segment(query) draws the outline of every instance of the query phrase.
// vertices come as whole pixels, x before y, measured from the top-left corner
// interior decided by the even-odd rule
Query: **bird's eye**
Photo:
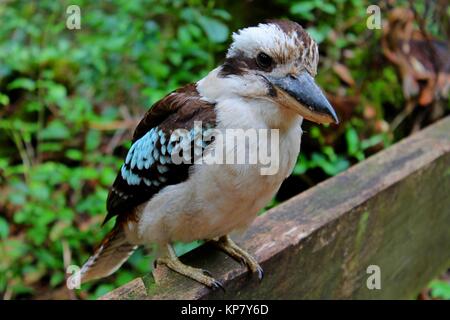
[[[263,52],[260,52],[257,56],[256,61],[259,67],[263,69],[267,69],[271,67],[273,63],[273,62],[272,58]]]

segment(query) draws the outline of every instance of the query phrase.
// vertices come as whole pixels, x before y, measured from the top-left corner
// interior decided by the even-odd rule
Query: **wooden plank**
[[[122,295],[119,288],[103,298],[146,299],[267,299],[393,299],[414,298],[430,280],[450,266],[450,116],[443,120],[364,161],[343,173],[324,182],[289,200],[259,217],[245,234],[234,237],[236,241],[254,255],[265,270],[265,277],[261,283],[254,277],[249,277],[245,269],[227,256],[207,244],[183,256],[182,260],[187,264],[207,269],[225,284],[226,292],[210,290],[175,273],[162,269],[158,270],[156,285],[151,274],[143,277],[148,294],[142,294],[142,289],[133,295]],[[381,290],[368,290],[366,283],[369,276],[366,271],[369,265],[379,266],[381,273]]]
[[[147,291],[142,278],[137,278],[107,294],[99,298],[99,300],[130,300],[140,296],[147,296]]]

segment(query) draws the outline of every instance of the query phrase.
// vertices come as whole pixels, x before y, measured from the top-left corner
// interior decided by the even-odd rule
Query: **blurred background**
[[[111,226],[111,222],[101,229],[107,193],[130,145],[130,138],[137,121],[152,104],[177,87],[198,80],[223,61],[232,31],[272,18],[288,18],[302,24],[320,45],[320,64],[317,80],[335,107],[342,121],[339,127],[312,126],[305,123],[301,155],[292,176],[287,179],[269,208],[346,169],[450,113],[448,95],[450,84],[449,23],[450,11],[447,0],[423,1],[306,0],[242,1],[155,0],[65,1],[43,0],[39,1],[1,1],[0,6],[0,299],[93,299],[151,270],[152,254],[148,248],[137,251],[125,266],[108,279],[84,285],[81,290],[70,292],[65,285],[65,270],[68,265],[83,263]],[[450,299],[450,277],[448,273],[431,282],[417,298],[423,299]],[[66,28],[67,6],[77,4],[81,10],[81,30]],[[381,29],[369,29],[367,7],[377,3],[381,16]],[[177,244],[178,253],[194,248],[195,244]]]

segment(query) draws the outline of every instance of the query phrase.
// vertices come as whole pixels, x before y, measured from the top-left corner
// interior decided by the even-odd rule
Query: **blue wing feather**
[[[108,213],[105,222],[117,214],[122,219],[128,219],[133,212],[135,207],[149,200],[164,187],[185,181],[189,175],[191,163],[174,164],[170,155],[175,152],[180,152],[181,141],[177,136],[172,134],[177,128],[194,129],[194,121],[202,121],[203,125],[215,127],[215,116],[214,105],[202,100],[194,85],[190,84],[167,96],[155,104],[146,114],[137,127],[133,135],[133,143],[126,156],[123,164],[114,182],[107,199],[107,207]],[[196,142],[195,145],[206,147],[206,144]],[[196,136],[197,132],[189,132],[191,136]]]

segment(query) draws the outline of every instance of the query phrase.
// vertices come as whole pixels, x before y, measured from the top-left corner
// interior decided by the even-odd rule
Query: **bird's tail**
[[[80,271],[81,283],[96,279],[105,277],[110,275],[120,268],[120,267],[138,247],[128,242],[126,236],[124,229],[118,223],[116,225],[105,237],[92,255],[83,266]]]

